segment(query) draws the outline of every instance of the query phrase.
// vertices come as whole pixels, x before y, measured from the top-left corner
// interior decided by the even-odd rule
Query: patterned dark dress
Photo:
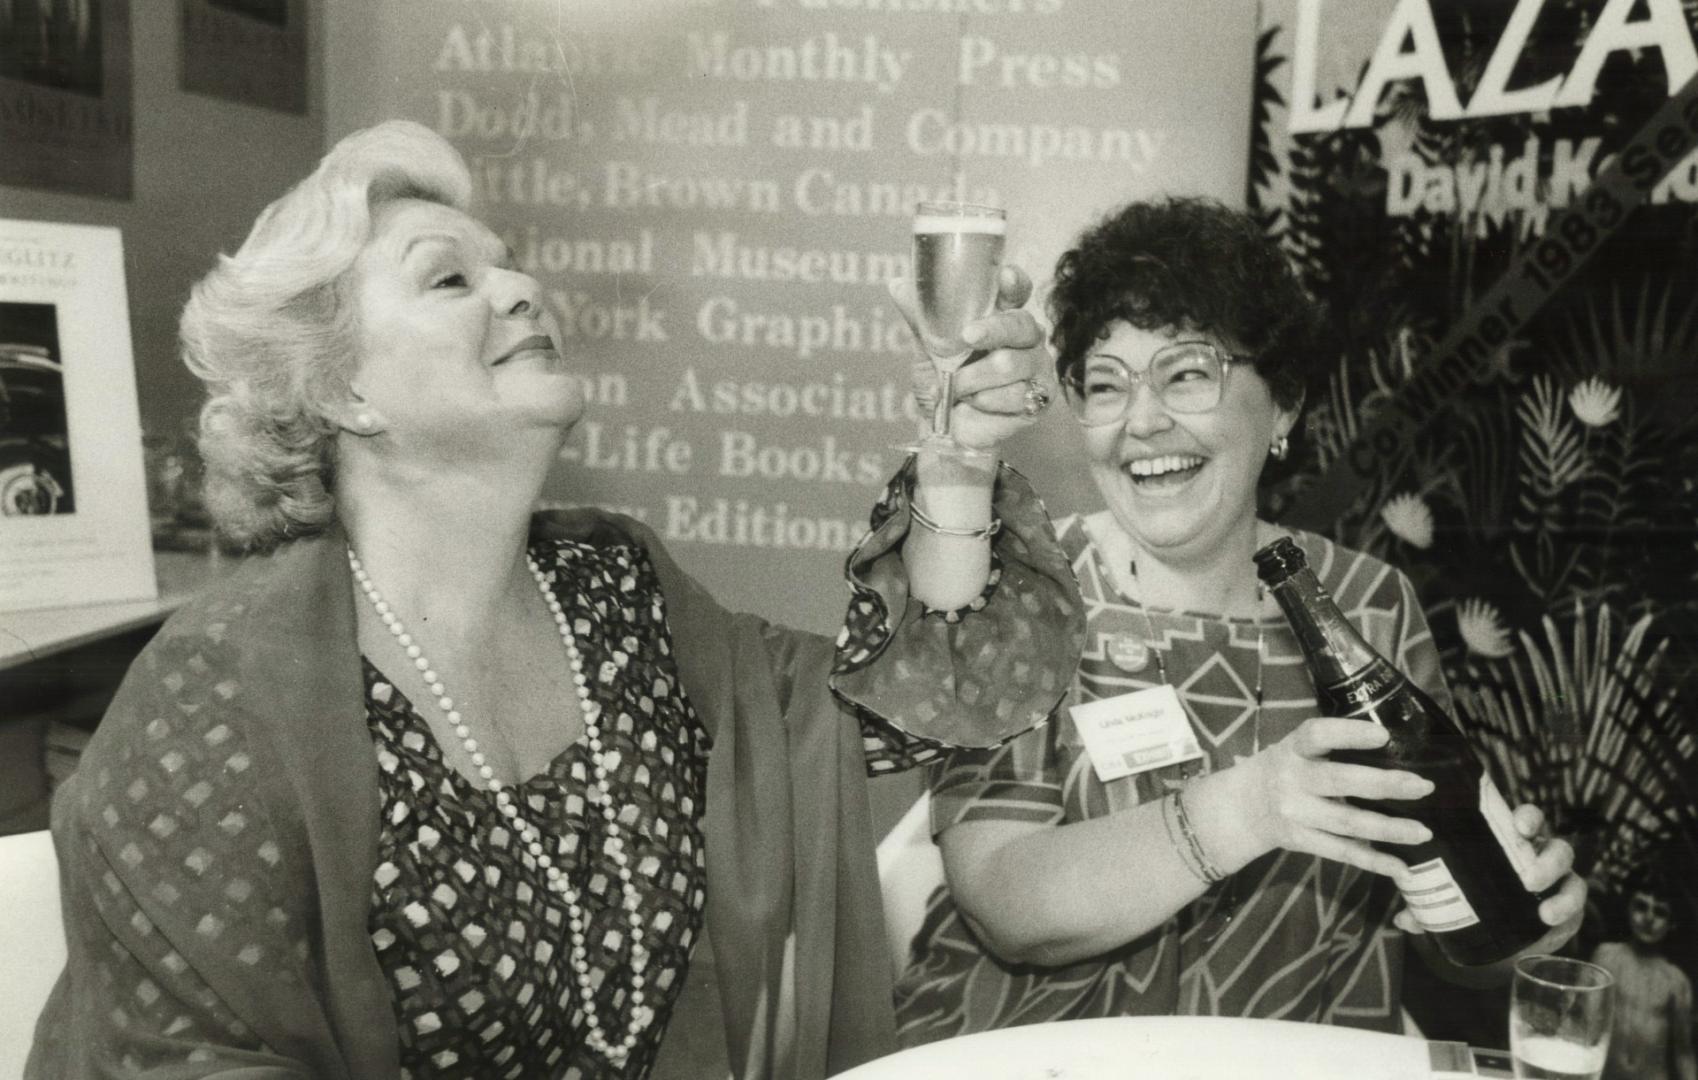
[[[1262,857],[1205,894],[1160,928],[1103,956],[1060,968],[1007,966],[983,949],[942,888],[934,894],[897,993],[899,1039],[911,1045],[989,1029],[1056,1020],[1143,1014],[1223,1015],[1317,1021],[1396,1031],[1400,1019],[1401,935],[1389,923],[1398,898],[1389,882],[1346,865],[1283,850]],[[933,770],[933,833],[961,821],[996,820],[1062,824],[1098,817],[1160,797],[1197,773],[1223,768],[1282,738],[1316,711],[1313,688],[1294,638],[1277,612],[1258,619],[1231,619],[1142,609],[1119,588],[1092,533],[1113,529],[1102,517],[1058,522],[1062,545],[1072,559],[1088,614],[1086,645],[1070,701],[1091,701],[1159,683],[1154,657],[1128,672],[1111,660],[1128,639],[1149,644],[1151,630],[1198,735],[1206,758],[1103,783],[1064,709],[1052,723],[991,751],[958,752]],[[1368,639],[1442,703],[1449,700],[1422,611],[1404,575],[1370,557],[1349,551],[1312,534],[1296,537],[1322,582]],[[1258,713],[1254,693],[1259,665],[1265,693]]]
[[[679,685],[657,579],[642,549],[561,543],[532,548],[540,566],[554,571],[554,591],[571,618],[601,716],[603,749],[647,928],[647,1002],[656,1016],[621,1069],[584,1045],[585,1025],[570,960],[565,901],[547,889],[542,871],[505,826],[492,794],[448,765],[429,727],[403,692],[366,657],[367,714],[378,756],[383,821],[370,920],[372,940],[395,993],[403,1073],[408,1076],[491,1078],[642,1076],[652,1067],[701,928],[706,880],[701,822],[709,737]],[[591,926],[587,933],[597,1016],[610,1040],[623,1038],[629,1013],[627,974],[630,952],[616,868],[603,847],[604,824],[582,796],[592,771],[588,746],[580,739],[519,788],[527,817],[554,839],[553,861],[579,886]],[[869,727],[864,745],[874,772],[923,752],[881,725]]]
[[[366,659],[368,717],[378,755],[383,818],[370,924],[379,959],[395,990],[403,1075],[441,1077],[641,1076],[651,1066],[701,927],[706,877],[700,828],[709,737],[679,686],[653,568],[639,549],[563,543],[532,548],[540,566],[554,570],[554,591],[575,623],[583,667],[602,712],[603,749],[646,923],[648,1002],[657,1013],[621,1070],[583,1044],[584,1020],[571,963],[565,901],[547,888],[543,872],[508,830],[491,793],[448,765],[435,738],[403,692]],[[616,867],[603,849],[606,826],[581,795],[591,782],[590,750],[581,738],[562,751],[546,770],[517,787],[524,814],[554,841],[554,861],[581,889],[598,1019],[611,1040],[622,1038],[630,1011],[627,980],[608,976],[628,966],[630,953]]]

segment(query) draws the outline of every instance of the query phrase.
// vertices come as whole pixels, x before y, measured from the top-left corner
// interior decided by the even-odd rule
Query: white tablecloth
[[[1467,1053],[1459,1044],[1434,1044],[1422,1039],[1311,1023],[1202,1017],[1158,1017],[1097,1019],[1032,1025],[967,1036],[902,1051],[841,1074],[837,1080],[893,1080],[961,1078],[965,1080],[1342,1080],[1414,1080],[1475,1075],[1467,1063],[1458,1071],[1434,1070],[1434,1057]]]

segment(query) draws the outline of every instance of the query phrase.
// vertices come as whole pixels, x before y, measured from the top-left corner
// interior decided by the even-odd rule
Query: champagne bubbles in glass
[[[995,304],[1006,233],[1006,214],[999,208],[963,202],[929,201],[919,203],[913,221],[913,273],[917,292],[920,340],[940,378],[939,399],[932,420],[933,439],[950,440],[949,421],[954,375],[972,353],[960,335],[967,324],[992,312]]]

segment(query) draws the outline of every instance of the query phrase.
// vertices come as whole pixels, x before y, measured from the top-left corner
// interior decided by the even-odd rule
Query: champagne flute
[[[1001,208],[963,202],[925,201],[918,204],[913,221],[913,270],[918,301],[920,341],[939,376],[939,396],[933,411],[928,442],[959,452],[950,430],[954,375],[973,352],[960,336],[965,325],[989,313],[995,306],[1006,231],[1006,214]]]
[[[1533,955],[1516,960],[1510,1012],[1510,1044],[1515,1077],[1531,1080],[1598,1080],[1606,1063],[1614,1005],[1614,978],[1606,969],[1587,962],[1549,955]]]

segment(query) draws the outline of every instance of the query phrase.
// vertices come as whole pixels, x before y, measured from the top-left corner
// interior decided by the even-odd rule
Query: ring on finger
[[[1042,413],[1049,405],[1051,401],[1051,395],[1034,380],[1027,379],[1022,411],[1026,417],[1035,417]]]

